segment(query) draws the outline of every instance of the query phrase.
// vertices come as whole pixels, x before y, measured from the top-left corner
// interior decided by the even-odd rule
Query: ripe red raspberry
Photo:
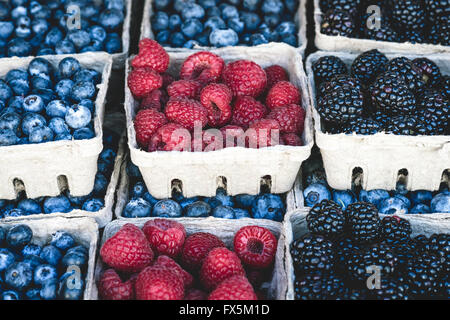
[[[271,109],[288,105],[293,104],[299,104],[301,100],[301,93],[294,85],[287,81],[280,81],[271,88],[268,93],[266,99],[266,106]]]
[[[224,68],[222,77],[225,83],[232,91],[235,96],[248,96],[257,97],[265,90],[267,83],[267,79],[265,71],[257,64],[251,61],[245,60],[238,60],[230,63]]]
[[[193,283],[193,278],[191,274],[186,271],[176,262],[171,258],[165,255],[160,255],[156,260],[154,264],[154,266],[158,266],[168,268],[173,270],[180,276],[183,281],[185,288],[191,287]]]
[[[200,280],[205,289],[209,290],[213,289],[224,280],[234,275],[245,275],[245,272],[240,260],[236,254],[228,249],[223,247],[219,247],[211,250],[203,261],[200,271]]]
[[[201,290],[193,288],[186,290],[184,300],[207,300],[208,296],[206,293]]]
[[[239,229],[235,235],[233,243],[234,247],[234,250],[243,263],[252,267],[266,268],[272,264],[275,257],[277,246],[277,240],[271,231],[266,228],[257,226],[246,226]]]
[[[216,289],[209,295],[208,300],[258,300],[257,295],[256,295],[252,286],[244,275],[236,275],[227,279],[220,283]]]
[[[193,80],[179,80],[171,83],[167,88],[167,92],[170,97],[182,97],[195,99],[199,97],[200,92],[202,88],[202,84],[197,81]]]
[[[248,137],[249,143],[249,147],[254,148],[259,148],[278,145],[281,142],[280,137],[280,126],[276,120],[270,119],[263,119],[255,121],[251,124],[249,129],[246,133]]]
[[[246,140],[242,141],[240,140],[244,135],[244,129],[241,127],[237,125],[228,125],[223,127],[219,130],[222,132],[223,138],[223,144],[225,148],[228,147],[235,147],[239,145],[239,146],[244,147],[246,146],[245,141]]]
[[[139,110],[148,109],[154,109],[158,111],[161,111],[162,107],[163,91],[162,91],[158,89],[157,90],[153,90],[150,94],[143,98],[139,106]]]
[[[159,128],[153,135],[150,140],[148,147],[148,152],[159,151],[191,151],[191,136],[188,130],[182,126],[178,124],[174,123],[167,123]]]
[[[131,280],[123,282],[117,273],[114,269],[107,269],[101,276],[99,282],[98,288],[100,297],[104,300],[130,300],[134,298],[134,293],[133,284]]]
[[[176,221],[165,219],[153,219],[155,220],[150,220],[145,223],[142,229],[152,249],[156,255],[166,255],[170,257],[176,257],[181,251],[186,236],[186,232],[184,226]]]
[[[162,78],[159,74],[152,70],[147,68],[138,68],[131,71],[128,76],[127,83],[130,90],[133,95],[136,99],[140,99],[144,98],[148,95],[154,90],[161,88],[162,84]]]
[[[153,40],[149,39],[142,39],[139,43],[139,53],[131,62],[132,68],[149,68],[155,71],[155,72],[162,73],[166,71],[169,65],[169,61],[170,59],[168,54],[161,45],[157,42]]]
[[[197,101],[192,99],[184,98],[171,98],[167,104],[165,111],[167,118],[171,121],[179,124],[189,130],[193,130],[195,125],[200,125],[202,128],[206,126],[208,122],[208,118],[207,117],[208,113],[206,109]]]
[[[136,140],[139,146],[144,149],[147,149],[151,138],[154,133],[162,126],[168,122],[164,114],[160,112],[155,109],[145,109],[139,111],[136,116],[134,120],[134,126],[136,134]]]
[[[150,266],[141,271],[136,280],[135,290],[136,292],[136,300],[181,300],[184,296],[184,286],[183,281],[174,270],[162,267],[154,266]]]
[[[255,99],[251,97],[247,96],[238,97],[235,102],[232,120],[232,123],[240,126],[247,129],[251,122],[256,121],[254,120],[259,120],[265,117],[268,111],[266,107],[261,103]]]
[[[202,51],[194,54],[188,57],[183,63],[181,67],[180,74],[180,78],[186,80],[196,80],[206,84],[207,83],[216,81],[220,79],[225,64],[222,58],[210,52]]]
[[[231,107],[231,103],[233,96],[231,91],[225,84],[212,83],[203,88],[200,95],[200,101],[203,106],[207,109],[208,113],[208,117],[209,125],[214,127],[218,127],[222,126],[226,124],[230,121],[232,113]]]
[[[181,262],[184,267],[188,270],[192,272],[197,272],[205,258],[211,249],[218,247],[225,247],[225,244],[216,236],[212,234],[203,232],[199,232],[191,235],[186,238],[182,251],[181,258]]]
[[[303,144],[302,140],[298,135],[291,133],[286,133],[288,134],[283,134],[281,135],[281,139],[284,145],[293,146],[303,146]]]
[[[295,104],[292,104],[281,107],[275,108],[267,115],[266,119],[272,119],[276,120],[279,124],[281,133],[292,133],[301,134],[304,129],[304,124],[306,112],[304,110],[301,106]]]
[[[266,73],[267,79],[267,89],[268,89],[272,88],[275,84],[281,81],[289,81],[288,75],[285,69],[282,67],[278,65],[273,65],[264,69]]]
[[[153,252],[142,230],[132,224],[128,223],[121,227],[121,229],[104,243],[100,251],[100,255],[104,263],[105,263],[116,270],[130,273],[135,272],[139,272],[147,266],[151,264],[154,256]]]

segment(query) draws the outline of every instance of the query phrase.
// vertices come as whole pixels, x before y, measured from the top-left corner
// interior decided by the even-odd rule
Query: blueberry
[[[388,191],[380,189],[373,189],[375,190],[364,191],[366,190],[361,190],[359,194],[359,201],[364,202],[368,202],[373,204],[378,207],[378,206],[381,201],[390,197]]]
[[[92,40],[96,40],[102,43],[104,43],[107,37],[107,33],[103,27],[96,25],[89,28],[89,35]],[[74,60],[76,59],[71,58]]]
[[[333,199],[331,193],[328,188],[324,184],[318,183],[313,183],[304,190],[303,193],[305,200],[305,204],[307,207],[311,207],[325,199],[329,200]]]
[[[44,78],[40,76],[33,76],[31,80],[31,85],[33,89],[52,89],[53,85],[52,81],[48,79]]]
[[[145,192],[143,196],[143,199],[147,201],[152,206],[153,206],[160,200],[155,198],[148,192]]]
[[[243,7],[248,10],[252,11],[256,11],[258,8],[260,4],[260,0],[243,0]]]
[[[50,55],[54,55],[55,53],[53,49],[51,48],[42,48],[40,49],[39,49],[36,55],[39,56]]]
[[[39,255],[42,249],[39,245],[31,243],[29,244],[28,244],[23,248],[21,252],[24,257],[32,255],[36,256],[40,256]]]
[[[95,133],[92,129],[88,127],[84,127],[76,130],[73,132],[73,139],[78,140],[80,140],[91,139],[95,137]]]
[[[210,215],[211,211],[211,206],[207,203],[203,201],[197,201],[193,203],[188,205],[185,210],[185,216],[188,217],[207,217]]]
[[[210,9],[208,8],[215,7],[217,5],[218,1],[216,0],[200,0],[198,1],[201,6],[205,9]]]
[[[406,186],[402,181],[398,181],[396,184],[396,188],[395,192],[399,194],[406,195],[408,192],[408,190]]]
[[[166,200],[161,200],[156,203],[152,210],[152,215],[156,217],[160,217],[173,218],[180,217],[182,216],[182,212],[181,207],[178,203],[170,199],[164,199]]]
[[[432,192],[424,190],[418,190],[416,191],[412,191],[410,195],[410,198],[412,202],[414,205],[421,204],[429,204],[433,197]]]
[[[430,204],[431,212],[436,213],[450,213],[450,193],[445,191],[443,192],[438,194],[433,197]]]
[[[99,173],[97,173],[95,177],[93,192],[95,195],[102,195],[106,193],[106,191],[108,184],[108,180],[103,174]]]
[[[56,232],[52,234],[52,239],[50,243],[50,244],[55,246],[55,247],[64,251],[74,246],[75,245],[75,241],[72,236],[68,233],[64,231],[56,231]]]
[[[56,299],[57,295],[57,282],[55,281],[50,281],[52,282],[47,282],[43,284],[40,290],[40,297],[45,300],[52,300]]]
[[[28,244],[31,240],[33,237],[33,232],[30,227],[24,224],[20,224],[15,226],[8,230],[6,237],[7,244],[11,247],[14,248],[21,248]]]
[[[217,16],[213,16],[209,18],[208,18],[205,23],[204,26],[206,28],[210,28],[211,30],[222,29],[226,28],[226,24],[222,19],[221,17]]]
[[[123,212],[123,216],[127,218],[131,218],[148,217],[151,215],[151,207],[150,203],[145,200],[141,198],[136,198],[138,199],[131,199],[127,204]]]
[[[72,211],[72,207],[68,198],[62,195],[55,197],[50,197],[45,200],[43,204],[43,208],[45,213],[52,213],[59,212],[66,213]]]
[[[249,43],[253,46],[255,46],[268,43],[269,42],[264,35],[259,33],[255,33],[250,36]]]
[[[38,255],[30,254],[26,256],[25,256],[23,260],[24,263],[28,265],[31,270],[33,270],[38,266],[44,263],[44,260],[39,257]],[[42,253],[42,248],[41,251]]]
[[[32,271],[26,263],[20,262],[16,262],[9,266],[5,271],[5,283],[10,287],[17,290],[22,290],[26,287],[31,283],[33,279],[33,275]]]
[[[0,246],[2,245],[6,238],[6,230],[2,227],[0,225]],[[7,201],[5,200],[0,200],[0,211],[1,209],[1,208],[6,206],[7,205]]]
[[[233,30],[231,29],[226,29],[224,30],[215,30],[211,32],[209,40],[210,40],[211,45],[217,47],[234,46],[238,44],[239,40],[238,34]]]
[[[222,4],[218,7],[221,9],[221,15],[224,20],[226,20],[239,17],[239,13],[238,9],[234,6],[226,4]]]
[[[189,19],[202,19],[205,15],[205,11],[200,5],[193,3],[191,4],[187,4],[181,11],[181,15],[183,20],[185,21]]]
[[[58,266],[59,263],[62,257],[62,255],[59,249],[52,245],[48,245],[43,247],[41,252],[39,256],[42,259],[47,263],[53,266]]]
[[[200,21],[200,20],[193,18],[195,19],[188,19],[182,24],[181,29],[184,35],[188,38],[192,38],[203,31],[203,25]]]
[[[100,154],[99,156],[100,160],[104,161],[111,164],[113,163],[116,157],[117,153],[113,150],[110,148],[104,148],[104,149]]]
[[[131,162],[128,162],[126,168],[126,172],[129,177],[137,178],[141,178],[142,176],[138,167]]]
[[[193,197],[189,198],[184,198],[179,201],[177,201],[180,205],[183,211],[184,210],[185,210],[187,206],[193,203],[201,200],[200,197]]]
[[[75,104],[68,108],[65,116],[65,120],[66,122],[69,126],[70,127],[74,129],[78,129],[87,126],[90,122],[92,118],[92,117],[91,113],[89,109],[81,105],[77,104]]]
[[[142,182],[137,182],[133,187],[131,191],[131,198],[142,198],[147,191],[147,189],[144,183]]]
[[[15,262],[15,257],[13,253],[11,253],[8,249],[4,248],[0,248],[0,271],[4,271],[5,270],[11,265]]]
[[[0,129],[0,146],[7,146],[14,145],[19,143],[19,139],[15,133],[15,132],[10,129],[6,128],[4,129]]]
[[[15,208],[12,209],[7,211],[4,214],[5,217],[19,217],[23,216],[28,215],[28,213],[21,209]]]
[[[259,27],[258,29],[259,33],[263,35],[265,39],[269,42],[275,42],[279,40],[279,34],[275,31],[271,30],[267,24],[266,23],[262,23]]]
[[[101,210],[104,206],[104,201],[100,199],[96,198],[93,198],[88,200],[83,204],[82,209],[82,210],[90,212],[97,212]]]
[[[175,0],[173,5],[174,9],[178,12],[181,12],[184,8],[188,6],[188,5],[195,4],[195,0]]]
[[[20,300],[20,294],[16,291],[12,290],[8,290],[3,292],[2,293],[2,300]]]
[[[46,126],[43,126],[39,127],[35,127],[30,130],[29,136],[28,138],[30,143],[42,143],[55,140],[54,139],[54,134],[52,130],[48,127]]]
[[[55,87],[55,90],[59,98],[63,100],[68,100],[70,96],[72,88],[74,84],[74,83],[72,80],[68,79],[63,79],[57,83]]]
[[[47,34],[45,38],[45,44],[50,47],[55,47],[57,43],[58,43],[63,40],[64,36],[60,29],[56,27],[53,27]]]
[[[23,80],[28,81],[29,77],[27,70],[21,69],[13,69],[9,71],[8,72],[5,77],[5,81],[9,84],[10,81],[15,80]]]
[[[105,30],[110,32],[115,30],[119,28],[123,22],[124,18],[124,15],[122,11],[115,9],[106,9],[100,14],[99,19],[99,23]]]
[[[181,26],[182,22],[181,17],[177,14],[173,14],[169,17],[168,28],[173,31],[176,30]]]
[[[107,9],[115,9],[123,11],[125,7],[125,5],[124,0],[106,0],[105,3]],[[159,2],[161,2],[160,0]],[[167,3],[167,0],[166,1]]]
[[[13,93],[11,89],[7,83],[2,80],[0,80],[0,100],[6,101],[10,99],[12,97]]]
[[[68,32],[67,37],[67,39],[71,41],[78,50],[79,50],[89,45],[91,41],[90,35],[87,31],[79,29],[75,29],[77,30],[72,30]]]
[[[333,190],[333,193],[332,200],[341,206],[342,210],[345,210],[348,205],[353,203],[356,202],[356,197],[353,192],[354,191],[348,190],[342,190],[344,191],[337,190]]]
[[[99,14],[99,12],[95,5],[93,4],[87,4],[81,8],[81,16],[86,19],[90,20]],[[109,7],[109,6],[106,8],[111,9],[115,7]],[[117,9],[120,10],[122,9]]]
[[[422,214],[431,213],[431,211],[430,207],[424,204],[420,203],[412,207],[409,211],[410,214]]]
[[[30,288],[25,292],[25,296],[27,300],[40,300],[40,289],[36,288]]]
[[[411,208],[411,202],[406,196],[399,194],[395,194],[394,197],[401,199],[405,204],[409,210],[410,206]]]
[[[34,271],[33,279],[35,283],[39,285],[43,285],[48,282],[51,281],[56,281],[58,277],[57,269],[53,266],[48,264],[43,264],[38,266],[37,266],[35,270]]]
[[[49,76],[53,73],[53,68],[51,64],[46,59],[42,58],[35,58],[29,63],[28,68],[28,73],[32,76],[46,75]]]
[[[208,17],[211,17],[216,16],[221,17],[221,10],[216,6],[212,7],[211,7],[207,9],[207,13],[206,13]]]
[[[37,95],[33,94],[26,97],[25,98],[23,102],[23,108],[25,112],[34,112],[38,113],[44,110],[45,106],[42,97],[41,97]]]
[[[55,117],[51,119],[48,125],[48,126],[54,133],[56,135],[61,134],[59,135],[70,134],[70,132],[69,128],[66,123],[64,119],[59,117]]]
[[[257,196],[245,194],[239,194],[241,195],[237,195],[234,197],[234,201],[237,207],[245,209],[251,208],[253,202],[256,197]]]
[[[395,197],[389,197],[391,198],[384,199],[380,201],[378,205],[378,209],[381,214],[387,214],[391,215],[398,214],[407,214],[408,212],[408,208],[404,201],[402,199]]]
[[[240,34],[244,31],[245,27],[245,25],[243,21],[238,18],[233,18],[228,20],[228,27],[232,29],[237,33]]]
[[[81,268],[84,268],[87,264],[87,256],[84,254],[77,252],[72,252],[64,255],[62,259],[62,265],[66,268],[70,266],[77,266]]]
[[[18,132],[19,127],[21,123],[21,119],[20,115],[15,112],[4,112],[0,117],[0,129],[9,129],[15,132]]]
[[[234,208],[235,217],[236,219],[247,218],[251,218],[250,214],[247,210],[240,208]]]
[[[82,298],[84,287],[84,283],[83,279],[79,276],[74,276],[75,269],[71,272],[68,272],[61,277],[58,293],[58,298],[66,300],[79,300]]]
[[[90,99],[94,97],[96,92],[96,89],[94,85],[91,81],[80,81],[75,83],[71,89],[70,98],[77,102],[83,101],[81,100],[85,99]]]
[[[98,72],[93,69],[86,69],[84,68],[75,73],[72,79],[74,83],[81,82],[85,81],[92,82],[95,84],[99,82],[101,76],[100,76]]]
[[[293,22],[287,21],[280,23],[276,28],[275,30],[282,36],[290,34],[295,34],[296,32],[296,26]]]
[[[116,33],[111,33],[110,35],[109,33],[105,41],[105,51],[111,54],[120,52],[122,48],[122,42],[120,36]]]
[[[280,21],[280,16],[277,14],[275,14],[271,13],[273,14],[268,14],[264,15],[264,19],[263,19],[266,24],[271,28],[273,28],[279,25]]]
[[[282,221],[286,209],[284,205],[283,200],[281,200],[280,196],[273,194],[265,194],[255,197],[257,198],[253,201],[252,210],[252,214],[253,218],[258,219],[268,219],[276,221]]]
[[[74,252],[76,252],[80,254],[87,255],[88,255],[88,249],[86,248],[82,245],[77,245],[77,246],[70,248],[67,252],[67,254]]]
[[[23,199],[25,200],[21,200],[16,207],[28,213],[29,214],[37,214],[42,213],[42,209],[40,205],[36,200],[30,199]]]
[[[228,206],[224,206],[220,205],[213,209],[212,214],[212,216],[216,217],[216,218],[233,219],[235,218],[235,214],[233,208]]]
[[[12,34],[14,30],[14,24],[10,21],[0,21],[0,38],[7,40]]]
[[[280,14],[283,12],[284,6],[281,0],[263,0],[263,3],[261,9],[263,13],[267,14],[271,13],[276,14]]]
[[[154,0],[153,3],[156,9],[161,10],[163,10],[173,1],[169,0]]]
[[[220,201],[222,205],[227,206],[234,207],[235,204],[234,203],[233,197],[227,195],[225,189],[221,188],[217,188],[215,198]]]
[[[218,206],[223,205],[221,201],[215,197],[209,197],[211,198],[206,198],[204,201],[210,205],[212,209],[216,208]]]
[[[151,22],[153,30],[158,31],[168,29],[169,25],[169,17],[166,12],[158,11],[151,17]]]
[[[58,54],[71,54],[76,53],[76,49],[74,45],[70,40],[66,39],[59,41],[55,46],[55,53]]]
[[[295,47],[297,46],[297,37],[294,35],[293,34],[289,35],[281,36],[281,40],[282,42],[292,46]]]
[[[23,16],[27,16],[28,10],[25,6],[27,4],[22,5],[19,5],[14,7],[16,8],[12,9],[11,13],[10,13],[13,20],[17,20],[19,17]]]

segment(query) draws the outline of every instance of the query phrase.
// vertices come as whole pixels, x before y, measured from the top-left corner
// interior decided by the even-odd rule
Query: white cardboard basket
[[[112,64],[111,58],[106,53],[84,53],[76,56],[82,66],[94,69],[102,74],[102,81],[97,86],[98,90],[95,102],[95,113],[93,119],[96,136],[88,140],[54,141],[40,144],[18,145],[0,147],[0,199],[6,199],[11,200],[17,198],[13,180],[18,179],[23,182],[28,198],[36,198],[42,196],[56,196],[60,194],[60,188],[57,177],[66,176],[72,196],[82,196],[88,194],[93,188],[95,176],[97,169],[97,158],[102,149],[102,126],[104,115],[105,101]],[[14,68],[26,68],[33,57],[25,58],[6,58],[0,60],[0,77],[4,77],[8,71]],[[65,57],[56,55],[44,57],[55,66]]]
[[[394,190],[397,182],[399,171],[403,169],[408,169],[407,190],[428,190],[433,191],[438,190],[444,171],[450,169],[450,136],[403,136],[381,133],[366,136],[362,135],[328,134],[322,132],[320,117],[316,109],[316,103],[314,74],[312,68],[313,63],[323,56],[332,55],[339,57],[349,66],[358,54],[319,51],[309,56],[306,63],[314,122],[316,143],[320,149],[329,185],[335,189],[342,190],[351,189],[353,168],[361,168],[363,172],[362,187],[365,190],[379,189]],[[450,54],[434,54],[425,56],[437,64],[443,73],[450,74]],[[392,54],[385,54],[390,59],[400,56],[405,56],[411,59],[416,58],[420,55]]]
[[[277,249],[271,282],[262,285],[268,289],[268,294],[270,299],[283,300],[285,296],[287,288],[287,277],[284,268],[284,255],[285,239],[282,230],[282,223],[267,220],[251,219],[246,219],[232,220],[209,217],[207,218],[172,218],[176,221],[183,224],[188,235],[198,232],[208,232],[213,234],[220,238],[231,251],[233,247],[233,239],[235,234],[241,227],[249,225],[255,225],[267,228],[277,237],[278,241]],[[146,222],[156,218],[138,218],[134,219],[128,219],[114,220],[105,227],[101,241],[101,246],[121,228],[124,224],[131,223],[142,228]],[[99,256],[95,270],[95,278],[97,284],[104,269],[103,263]],[[93,287],[93,297],[98,298],[97,286]]]
[[[306,217],[310,209],[301,209],[288,213],[285,217],[283,224],[283,233],[285,237],[285,259],[286,273],[288,281],[286,300],[294,300],[295,296],[294,287],[295,278],[293,262],[290,252],[290,246],[295,240],[308,233]],[[428,237],[435,233],[450,233],[450,218],[442,219],[429,219],[428,216],[408,215],[397,215],[400,217],[410,221],[412,229],[412,237],[420,234],[425,235]]]
[[[92,300],[94,288],[95,287],[94,280],[95,261],[97,248],[97,244],[99,236],[98,227],[94,219],[88,218],[74,218],[70,219],[58,217],[57,217],[38,220],[32,220],[26,219],[15,221],[0,222],[0,226],[4,228],[9,229],[16,225],[25,224],[29,226],[33,232],[33,237],[32,242],[41,245],[49,244],[52,238],[52,233],[59,231],[66,231],[72,235],[77,244],[80,244],[88,248],[89,252],[88,266],[85,279],[84,277],[85,286],[83,300]]]
[[[332,36],[321,33],[322,12],[319,5],[319,0],[314,0],[314,7],[315,39],[315,45],[319,50],[332,51],[355,52],[362,52],[374,49],[377,49],[384,52],[405,52],[403,53],[419,52],[422,54],[438,53],[443,52],[450,52],[450,46],[427,44],[413,44],[408,42],[402,43],[395,42],[381,41],[366,39],[351,38],[342,36]]]
[[[313,143],[312,132],[312,123],[306,79],[303,69],[301,57],[296,50],[286,44],[272,44],[264,47],[233,47],[210,50],[220,56],[227,62],[243,59],[250,59],[264,67],[276,64],[280,65],[290,72],[290,81],[302,92],[302,105],[306,111],[305,127],[302,139],[305,145],[301,147],[285,146],[278,146],[256,149],[238,147],[209,152],[147,152],[139,149],[136,142],[133,121],[138,105],[127,86],[125,90],[125,109],[127,118],[128,142],[132,162],[139,167],[149,192],[156,198],[168,198],[171,194],[171,186],[174,179],[181,180],[184,197],[201,196],[215,196],[219,178],[225,176],[227,184],[227,191],[229,195],[245,194],[259,194],[261,178],[270,175],[271,179],[271,193],[287,193],[292,187],[302,162],[309,157]],[[182,63],[192,52],[170,52],[170,64],[168,72],[176,75]],[[127,62],[127,76],[130,68]]]
[[[307,41],[306,30],[307,26],[306,9],[306,0],[299,0],[299,5],[297,13],[294,21],[298,27],[298,49],[299,53],[303,56],[307,45]],[[141,25],[140,35],[140,39],[147,38],[155,39],[155,36],[152,31],[151,24],[151,17],[153,13],[152,0],[145,0],[143,17]],[[181,52],[189,52],[194,53],[195,51],[204,50],[209,51],[215,48],[211,47],[205,47],[199,46],[193,49],[179,48],[165,47],[166,51]],[[272,43],[255,46],[263,48]],[[246,48],[246,46],[238,45],[238,47]]]

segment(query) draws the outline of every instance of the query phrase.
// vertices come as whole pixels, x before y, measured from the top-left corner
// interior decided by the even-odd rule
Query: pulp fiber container
[[[298,35],[297,39],[298,43],[298,50],[303,57],[306,48],[307,42],[306,30],[307,26],[306,9],[306,0],[299,0],[299,3],[294,22],[298,27]],[[151,25],[151,19],[153,12],[153,0],[145,0],[143,17],[141,25],[140,39],[147,38],[155,39],[156,35],[153,33]],[[210,51],[213,47],[208,47],[198,46],[193,49],[179,48],[166,47],[165,49],[169,51],[174,51],[189,52],[193,53],[196,50],[203,50]],[[255,46],[263,48],[268,45],[267,44]],[[245,48],[247,46],[242,45],[237,45]]]
[[[313,63],[323,56],[332,55],[340,57],[349,67],[358,54],[319,51],[309,56],[306,63],[314,122],[316,143],[320,149],[329,185],[335,189],[342,190],[351,189],[353,179],[356,172],[362,172],[361,186],[365,190],[379,189],[394,190],[399,177],[406,180],[407,190],[428,190],[433,191],[438,190],[442,180],[447,178],[450,167],[450,136],[403,136],[383,133],[378,133],[374,135],[361,135],[331,134],[323,133],[319,114],[316,109],[316,101],[314,75],[312,68]],[[425,56],[437,64],[443,74],[450,74],[450,54],[433,54]],[[390,60],[396,57],[403,56],[412,59],[423,56],[416,55],[396,54],[385,54]]]
[[[312,132],[312,124],[309,103],[309,95],[300,54],[290,46],[283,44],[273,44],[263,47],[232,47],[210,50],[228,62],[244,59],[248,59],[260,64],[263,68],[277,63],[288,70],[291,82],[300,89],[302,96],[302,105],[306,112],[305,128],[302,138],[304,145],[300,147],[286,146],[278,146],[256,149],[237,147],[208,152],[148,152],[140,150],[136,142],[133,120],[137,111],[138,105],[127,86],[125,90],[125,109],[127,118],[128,142],[132,162],[139,167],[149,192],[156,198],[167,198],[171,196],[172,184],[176,182],[182,185],[182,189],[184,197],[201,196],[214,196],[218,185],[225,186],[229,195],[246,194],[259,194],[261,180],[270,186],[271,193],[282,193],[287,192],[292,188],[298,172],[303,161],[309,157],[313,143]],[[192,52],[170,52],[170,64],[168,72],[173,75],[177,75],[181,65]],[[126,73],[130,72],[129,61]]]
[[[84,53],[76,56],[82,66],[94,69],[102,74],[102,82],[96,86],[98,90],[95,102],[95,114],[93,120],[96,137],[87,140],[55,141],[40,144],[18,145],[0,147],[0,199],[14,200],[19,190],[24,188],[29,198],[37,198],[43,196],[57,196],[66,185],[66,180],[72,196],[81,196],[89,194],[93,188],[95,176],[97,169],[97,158],[102,149],[102,126],[104,115],[105,100],[112,63],[111,57],[105,53]],[[0,78],[4,77],[9,70],[16,68],[27,68],[30,62],[34,57],[26,58],[5,58],[0,60]],[[55,55],[45,57],[53,66],[57,66],[64,56]]]

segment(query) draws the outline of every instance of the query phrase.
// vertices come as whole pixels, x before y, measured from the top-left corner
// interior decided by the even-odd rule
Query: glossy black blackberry
[[[372,135],[382,131],[383,130],[383,126],[377,121],[372,119],[364,118],[357,118],[353,120],[352,120],[344,125],[343,124],[342,131],[343,132],[347,134],[352,134],[354,133],[362,135]]]
[[[427,15],[428,20],[433,24],[437,22],[439,22],[439,18],[441,17],[450,16],[450,0],[425,0],[425,7]]]
[[[384,128],[389,122],[391,118],[389,115],[381,111],[376,111],[372,116],[372,117],[376,122],[380,123],[380,125]]]
[[[382,11],[378,21],[374,20],[372,13],[368,14],[364,12],[360,21],[359,34],[360,38],[391,42],[399,42],[400,38],[399,34],[393,29],[390,22],[388,18],[388,13]],[[375,22],[380,23],[376,26]],[[365,6],[366,8],[369,6]]]
[[[449,130],[450,104],[450,100],[446,99],[442,94],[436,91],[426,91],[418,100],[418,109],[416,113],[419,119],[432,126],[435,131],[435,134],[441,135],[445,134]]]
[[[306,217],[307,225],[310,232],[321,235],[325,236],[328,238],[334,238],[338,236],[344,232],[345,222],[345,217],[340,206],[333,201],[329,200],[323,200],[320,202],[313,206]]]
[[[353,18],[349,12],[342,10],[335,9],[331,9],[322,14],[322,21],[320,26],[320,30],[322,34],[334,36],[339,36],[350,37],[354,34],[355,26]]]
[[[335,267],[336,265],[336,270],[343,274],[347,274],[347,267],[346,265],[348,260],[352,257],[360,253],[363,247],[363,246],[359,244],[349,237],[344,237],[335,241],[336,260]]]
[[[398,73],[388,71],[378,76],[372,85],[369,90],[371,94],[372,101],[378,108],[382,112],[390,116],[406,114],[412,114],[416,109],[416,100],[414,94],[412,93],[403,79]]]
[[[346,123],[353,119],[358,118],[363,114],[364,101],[364,97],[362,92],[356,88],[349,86],[336,86],[323,96],[318,99],[317,110],[322,118],[323,120],[338,123]]]
[[[440,89],[443,94],[450,100],[450,76],[446,75],[445,74],[442,78],[441,82],[439,86]]]
[[[419,68],[415,66],[411,60],[405,57],[398,57],[389,61],[386,67],[387,71],[395,72],[401,75],[405,81],[409,89],[415,94],[420,94],[424,90],[425,86],[425,82],[422,76],[422,72]]]
[[[401,42],[406,42],[414,44],[426,43],[427,42],[427,38],[423,32],[419,30],[414,30],[410,31],[404,31],[406,32],[399,34]]]
[[[436,298],[439,299],[446,300],[450,300],[450,274],[447,274],[438,280],[438,293]]]
[[[312,68],[314,75],[316,87],[318,87],[322,81],[329,81],[332,77],[336,75],[347,74],[347,67],[343,61],[339,58],[335,56],[325,56],[320,58],[315,62],[313,63]]]
[[[339,277],[333,274],[307,274],[296,279],[294,284],[295,300],[334,300],[339,298],[343,296],[346,290],[343,280]]]
[[[396,27],[399,31],[414,30],[423,30],[425,26],[426,20],[425,9],[422,0],[388,0],[385,6],[389,8],[390,15],[392,22]]]
[[[436,256],[440,257],[442,264],[444,274],[450,272],[450,234],[432,234],[426,242],[421,248],[421,252],[429,252],[436,255]]]
[[[347,223],[351,237],[358,243],[372,243],[377,240],[379,234],[380,220],[377,208],[373,204],[365,202],[358,202],[348,205],[344,213],[345,214]]]
[[[405,280],[401,277],[396,276],[392,277],[384,277],[382,276],[380,280],[380,289],[375,288],[370,290],[372,297],[378,300],[409,300],[410,298],[408,292],[409,286]]]
[[[410,260],[414,258],[416,255],[417,251],[417,247],[414,241],[410,240],[411,241],[393,243],[392,242],[391,247],[395,254],[397,258],[398,262],[398,268],[401,272],[405,271]]]
[[[353,87],[361,91],[363,90],[362,83],[357,79],[348,75],[334,75],[329,81],[325,81],[321,83],[318,87],[317,92],[317,96],[320,97],[333,90],[337,87],[344,86],[348,86]]]
[[[351,66],[351,75],[356,78],[360,80],[366,87],[372,83],[380,73],[384,72],[386,66],[389,61],[387,57],[376,49],[361,53],[353,62]]]
[[[425,252],[416,256],[408,262],[405,277],[410,287],[410,292],[413,297],[417,299],[422,299],[431,298],[437,295],[439,290],[439,279],[442,269],[442,264],[441,260],[438,256],[431,253]]]
[[[422,74],[422,78],[424,81],[427,87],[434,87],[438,86],[441,82],[442,80],[442,76],[440,70],[440,69],[434,62],[427,58],[417,58],[413,60],[412,59],[413,64],[420,70]]]
[[[320,0],[319,5],[320,5],[320,9],[322,12],[326,12],[331,9],[337,9],[342,10],[348,12],[353,16],[358,12],[359,8],[360,5],[362,1],[360,0]]]
[[[385,132],[390,134],[412,136],[421,135],[425,135],[429,134],[423,122],[419,120],[416,116],[409,115],[407,116],[396,116],[390,119],[390,120],[385,127]]]
[[[307,234],[292,243],[290,250],[292,256],[294,269],[297,275],[311,273],[326,273],[331,271],[334,265],[335,256],[333,244],[330,240],[327,240],[324,236],[311,234]]]
[[[408,220],[395,216],[386,216],[381,220],[380,233],[382,240],[388,243],[403,243],[407,242],[412,238],[410,238],[412,231],[410,222]]]
[[[345,292],[341,300],[367,300],[370,296],[368,290],[364,288],[349,288],[347,287]]]

